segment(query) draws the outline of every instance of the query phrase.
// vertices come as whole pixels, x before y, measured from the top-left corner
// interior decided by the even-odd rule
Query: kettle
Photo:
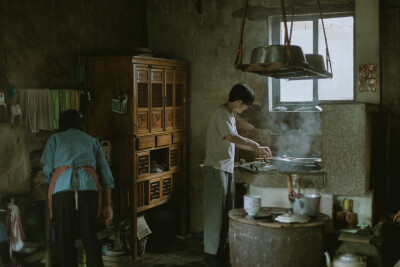
[[[327,267],[366,267],[367,265],[365,261],[364,262],[363,257],[358,255],[349,253],[343,254],[340,255],[334,258],[332,264],[328,253],[329,252],[325,252],[324,254],[326,258],[326,263]]]

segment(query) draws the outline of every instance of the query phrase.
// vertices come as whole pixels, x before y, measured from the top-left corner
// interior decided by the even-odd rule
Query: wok
[[[320,158],[288,158],[274,157],[272,158],[271,159],[271,164],[273,164],[277,167],[277,171],[282,172],[300,172],[317,171],[321,170],[320,166],[316,162],[320,162]]]

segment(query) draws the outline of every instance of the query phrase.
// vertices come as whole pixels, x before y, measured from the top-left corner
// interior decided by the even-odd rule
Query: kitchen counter
[[[234,170],[235,180],[236,183],[243,183],[258,187],[283,188],[287,187],[286,177],[292,173],[278,172],[277,170],[259,171],[249,171],[245,169],[238,167],[241,165],[236,165]],[[324,189],[326,182],[326,173],[321,170],[317,171],[308,171],[296,172],[302,179],[301,188],[307,188]]]

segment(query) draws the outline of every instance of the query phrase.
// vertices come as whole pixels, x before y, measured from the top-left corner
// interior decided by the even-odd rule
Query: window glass
[[[312,80],[303,80],[294,82],[282,79],[280,81],[281,94],[280,95],[280,102],[313,101],[313,84]],[[293,28],[291,40],[296,41],[291,45],[296,45],[301,47],[304,54],[313,53],[313,21],[297,21],[293,24]],[[282,21],[281,26],[280,35],[281,43],[284,44],[285,42],[285,37],[284,24]],[[292,24],[288,23],[288,33],[290,36],[290,28]]]
[[[324,18],[324,23],[328,46],[332,67],[333,79],[327,79],[292,80],[278,79],[273,79],[272,87],[274,96],[274,106],[285,104],[309,104],[316,105],[320,102],[325,101],[351,101],[354,97],[354,52],[354,20],[353,16],[344,17]],[[326,61],[326,46],[322,23],[318,16],[297,18],[294,20],[291,41],[291,45],[296,45],[300,46],[305,54],[321,54]],[[284,25],[281,21],[277,24],[271,23],[277,28],[272,28],[272,38],[272,43],[276,43],[285,44]],[[289,38],[290,34],[291,22],[287,22]],[[273,34],[279,29],[279,35]]]
[[[328,45],[333,71],[333,79],[322,79],[318,80],[318,100],[352,100],[354,95],[353,88],[353,73],[354,69],[353,60],[353,17],[346,17],[342,18],[323,19],[326,33],[329,37],[328,41]],[[319,32],[318,53],[325,56],[325,44],[321,20],[320,19],[318,28]]]

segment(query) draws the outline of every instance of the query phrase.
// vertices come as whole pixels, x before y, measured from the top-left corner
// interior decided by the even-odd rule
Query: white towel
[[[25,236],[23,231],[18,208],[12,201],[12,202],[7,205],[9,206],[7,206],[10,211],[10,221],[11,225],[10,234],[10,257],[12,257],[12,251],[19,251],[23,248],[24,244]]]
[[[42,130],[53,131],[53,119],[50,107],[50,98],[49,89],[20,89],[19,92],[19,103],[21,108],[22,120],[23,124],[30,127],[32,133],[36,133]]]

